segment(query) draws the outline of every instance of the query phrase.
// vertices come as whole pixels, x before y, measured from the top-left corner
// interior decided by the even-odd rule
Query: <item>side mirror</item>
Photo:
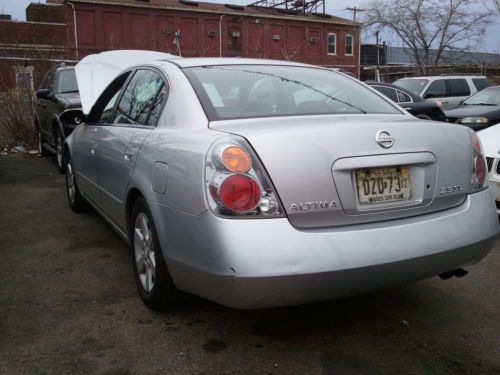
[[[77,109],[70,109],[65,111],[59,116],[59,118],[62,124],[63,123],[74,125],[79,125],[79,124],[87,122],[87,118],[82,111],[83,110]]]
[[[49,99],[51,97],[51,93],[50,93],[49,89],[39,89],[36,94],[37,98],[44,99]]]

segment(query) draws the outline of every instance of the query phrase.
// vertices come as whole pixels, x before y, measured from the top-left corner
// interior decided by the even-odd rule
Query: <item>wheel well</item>
[[[137,189],[136,188],[132,188],[129,192],[127,197],[126,204],[126,212],[127,228],[130,228],[130,216],[135,202],[138,198],[143,196],[141,192]]]
[[[53,120],[52,123],[52,128],[54,140],[55,140],[59,131],[59,125],[56,120]]]
[[[65,142],[63,145],[63,154],[66,155],[70,155],[70,153],[68,145]]]

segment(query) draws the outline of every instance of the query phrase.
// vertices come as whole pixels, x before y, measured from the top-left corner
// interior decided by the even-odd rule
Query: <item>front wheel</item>
[[[44,145],[44,138],[42,133],[38,126],[36,126],[37,140],[37,148],[40,155],[40,156],[45,157],[49,156],[51,154],[44,148],[43,143]]]
[[[182,294],[176,287],[171,278],[166,265],[151,214],[145,200],[141,197],[137,199],[133,208],[131,218],[130,235],[134,273],[139,294],[144,303],[149,307],[156,310],[160,310],[178,305],[182,298]]]

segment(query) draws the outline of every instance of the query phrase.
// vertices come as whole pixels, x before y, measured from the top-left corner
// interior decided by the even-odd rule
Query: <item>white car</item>
[[[495,200],[497,211],[500,215],[500,124],[488,128],[477,133],[483,147],[484,153],[486,157],[488,170],[488,177],[491,191]]]

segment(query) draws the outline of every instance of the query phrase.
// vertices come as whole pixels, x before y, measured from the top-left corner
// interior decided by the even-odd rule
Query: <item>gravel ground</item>
[[[241,311],[223,307],[194,296],[182,308],[162,313],[153,312],[143,305],[136,292],[128,248],[104,221],[92,212],[79,215],[72,213],[67,206],[63,179],[50,159],[18,157],[0,157],[0,374],[276,374],[500,374],[500,242],[479,265],[471,267],[467,277],[445,281],[436,278],[378,293],[325,303],[289,308],[255,311]]]

